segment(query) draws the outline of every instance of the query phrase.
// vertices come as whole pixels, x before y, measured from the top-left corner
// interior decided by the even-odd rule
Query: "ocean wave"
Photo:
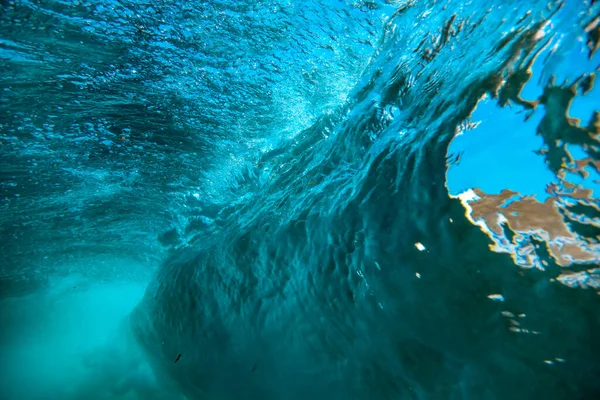
[[[140,344],[158,381],[189,399],[260,399],[532,398],[592,398],[598,391],[598,267],[598,163],[599,119],[596,80],[600,25],[599,4],[578,1],[428,2],[390,1],[289,2],[285,1],[185,3],[169,2],[9,2],[0,31],[0,60],[9,72],[1,78],[7,119],[2,126],[3,250],[2,278],[8,288],[22,280],[43,287],[44,276],[59,274],[66,259],[128,257],[148,264],[148,271],[97,270],[89,276],[115,280],[117,276],[151,281],[125,329]]]

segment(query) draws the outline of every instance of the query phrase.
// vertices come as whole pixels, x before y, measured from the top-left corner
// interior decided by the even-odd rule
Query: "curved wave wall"
[[[88,362],[100,383],[84,385],[60,398],[261,399],[415,399],[594,398],[600,391],[597,335],[600,330],[599,215],[598,199],[600,118],[596,78],[600,40],[600,4],[580,1],[428,2],[409,1],[213,2],[22,2],[3,3],[1,48],[4,121],[2,125],[2,295],[8,299],[54,288],[54,279],[78,274],[89,287],[97,281],[150,283],[131,314],[115,312],[117,339]],[[126,379],[117,378],[115,371],[137,371]]]

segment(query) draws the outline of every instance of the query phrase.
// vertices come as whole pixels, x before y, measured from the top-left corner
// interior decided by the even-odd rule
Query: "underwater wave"
[[[152,2],[4,2],[0,38],[4,121],[2,125],[2,297],[11,297],[52,286],[52,277],[79,273],[90,282],[101,280],[150,282],[141,300],[120,326],[114,346],[87,361],[98,382],[67,391],[60,398],[255,399],[415,399],[594,398],[599,394],[600,270],[600,209],[598,205],[600,118],[598,89],[594,88],[600,42],[600,5],[592,1],[421,2],[417,1],[225,1],[182,3],[167,0]],[[114,268],[124,258],[137,268]]]

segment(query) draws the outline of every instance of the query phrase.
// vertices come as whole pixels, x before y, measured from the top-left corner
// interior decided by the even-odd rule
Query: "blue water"
[[[4,0],[0,4],[0,400],[96,400],[497,399],[600,399],[600,192],[600,113],[600,88],[588,84],[599,68],[600,3],[592,1],[230,0],[206,1]],[[525,199],[536,199],[536,205],[515,210],[502,238],[491,232],[496,217]],[[482,221],[474,216],[480,205],[506,190],[516,192]],[[555,247],[567,243],[585,252],[563,249],[569,261],[559,261]],[[475,201],[464,198],[475,189],[486,195]],[[523,253],[534,267],[523,267]]]

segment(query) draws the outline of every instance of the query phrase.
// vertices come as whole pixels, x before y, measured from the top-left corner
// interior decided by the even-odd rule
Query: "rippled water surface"
[[[420,1],[416,0],[218,0],[208,1],[0,0],[0,400],[385,399],[600,399],[600,89],[594,84],[600,65],[600,4],[591,0]]]

